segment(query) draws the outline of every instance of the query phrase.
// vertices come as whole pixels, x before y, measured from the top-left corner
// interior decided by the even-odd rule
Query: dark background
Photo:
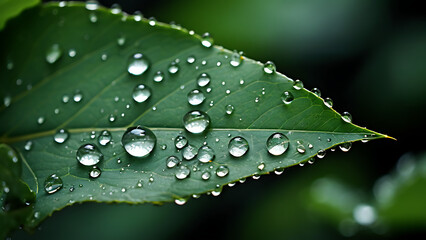
[[[248,179],[245,184],[239,184],[231,189],[226,186],[219,197],[205,196],[181,206],[170,204],[159,206],[144,205],[140,206],[94,204],[90,203],[72,207],[59,212],[44,222],[34,235],[30,236],[21,231],[14,234],[15,239],[33,238],[80,239],[98,238],[109,239],[175,239],[190,238],[213,239],[267,238],[290,239],[345,239],[339,224],[329,219],[326,215],[310,210],[309,201],[306,196],[315,180],[321,178],[334,178],[356,190],[369,202],[375,202],[371,191],[377,179],[394,170],[399,158],[406,153],[419,154],[426,150],[425,145],[423,125],[426,119],[426,13],[420,1],[388,0],[219,0],[215,1],[179,0],[159,0],[153,1],[130,0],[119,2],[123,10],[130,14],[139,9],[146,18],[153,16],[159,21],[168,23],[173,21],[199,34],[210,32],[216,44],[232,50],[244,51],[245,56],[264,62],[270,60],[275,62],[278,71],[294,79],[301,79],[308,90],[318,86],[323,96],[334,99],[334,107],[338,112],[349,111],[355,124],[395,137],[398,141],[386,140],[373,141],[366,144],[356,143],[349,153],[328,152],[326,157],[312,165],[288,169],[280,176],[264,176],[259,180]],[[396,239],[426,235],[425,221],[420,223],[385,227],[380,230],[360,227],[351,237],[355,238]],[[418,199],[425,200],[426,196],[425,191],[418,193]],[[117,1],[99,1],[108,7]]]

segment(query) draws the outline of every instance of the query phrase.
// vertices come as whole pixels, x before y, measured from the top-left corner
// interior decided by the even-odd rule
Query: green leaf
[[[0,0],[0,28],[1,30],[4,26],[7,20],[13,17],[18,15],[21,11],[25,9],[35,5],[41,1],[39,0]]]
[[[180,27],[146,20],[136,21],[134,17],[112,12],[103,8],[90,12],[80,3],[70,3],[65,7],[50,4],[33,8],[12,21],[0,35],[0,69],[1,83],[0,96],[5,102],[0,108],[0,141],[11,145],[21,153],[24,163],[22,177],[37,194],[34,210],[38,217],[26,226],[34,226],[53,212],[75,203],[88,201],[140,203],[160,203],[186,199],[191,196],[208,192],[218,193],[224,185],[254,175],[261,175],[305,162],[315,156],[319,150],[325,150],[347,142],[388,137],[344,121],[338,113],[323,104],[323,99],[303,88],[298,90],[293,87],[294,81],[279,73],[268,74],[263,71],[263,64],[241,56],[236,56],[243,61],[238,67],[231,66],[230,61],[235,53],[218,46],[207,48],[201,45],[201,38]],[[177,168],[166,168],[166,158],[173,155],[183,158],[174,145],[174,139],[179,135],[183,135],[197,148],[206,143],[215,151],[215,159],[207,164],[195,160],[181,162],[191,170],[189,178],[178,180],[175,176]],[[156,147],[148,157],[140,158],[129,156],[120,143],[124,130],[137,125],[147,126],[156,136]],[[88,143],[98,146],[104,157],[98,165],[102,172],[100,178],[92,179],[88,176],[91,168],[80,165],[76,159],[77,148]],[[184,115],[191,110],[205,111],[211,119],[209,129],[201,134],[192,134],[185,130],[182,121]],[[289,142],[289,149],[279,157],[267,153],[266,142],[270,135],[277,132],[287,135]],[[129,57],[141,52],[150,62],[149,69],[140,76],[133,76],[127,72]],[[248,141],[250,149],[243,157],[235,158],[228,153],[228,142],[234,136],[242,136]],[[63,180],[63,188],[52,195],[44,191],[44,180],[53,173]],[[135,86],[142,83],[152,89],[152,95],[146,102],[138,103],[131,98]],[[188,105],[187,92],[197,88],[205,94],[206,100],[199,106]],[[71,135],[62,145],[54,142],[53,137],[59,129],[66,129]],[[103,129],[112,133],[112,142],[102,147],[96,138]],[[210,85],[200,88],[197,84],[197,76],[207,72],[211,77]],[[284,104],[280,96],[286,91],[291,92],[295,99],[289,104]],[[214,173],[219,166],[227,166],[230,172],[222,178]],[[173,74],[168,72],[170,64],[178,59],[179,72]],[[154,83],[153,78],[157,71],[162,71],[165,76],[163,81]],[[233,104],[234,112],[228,116],[224,107]],[[201,174],[208,171],[211,175],[210,180],[202,180]],[[79,102],[72,100],[76,93],[83,95]],[[187,57],[195,57],[195,63],[187,63]],[[63,96],[71,97],[68,103],[63,102]],[[13,62],[13,68],[7,70],[8,62]],[[116,121],[109,121],[111,114]],[[57,56],[47,55],[53,51]]]

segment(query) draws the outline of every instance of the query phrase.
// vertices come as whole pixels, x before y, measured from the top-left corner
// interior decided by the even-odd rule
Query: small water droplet
[[[94,0],[88,0],[85,5],[86,9],[91,10],[96,10],[99,8],[99,4],[98,1]]]
[[[149,20],[149,22],[148,22],[150,26],[155,26],[156,24],[156,19],[154,17],[150,17]]]
[[[243,85],[245,82],[242,78],[239,83],[241,84],[239,85]]]
[[[284,171],[284,168],[279,168],[281,169],[277,169],[273,172],[277,175],[281,175]]]
[[[62,98],[62,102],[64,103],[68,103],[70,98],[68,95],[63,95]]]
[[[82,165],[87,166],[92,166],[97,164],[103,159],[103,155],[99,149],[94,145],[90,144],[86,144],[81,146],[80,146],[76,153],[76,158]]]
[[[281,100],[284,102],[282,103],[289,104],[294,100],[294,97],[292,93],[288,91],[285,91],[281,96]]]
[[[249,149],[249,145],[246,139],[245,139],[242,137],[238,136],[233,138],[229,141],[228,148],[228,152],[233,156],[238,158],[246,154]]]
[[[208,63],[207,62],[206,60],[203,60],[201,64],[204,66]]]
[[[143,187],[143,183],[142,180],[138,180],[137,184],[136,185],[137,188],[142,188]]]
[[[226,114],[231,115],[232,114],[234,110],[234,106],[232,105],[227,105],[226,104],[225,109]]]
[[[256,174],[257,175],[253,175],[252,178],[252,179],[256,180],[260,179],[261,176]]]
[[[76,90],[74,93],[73,97],[73,101],[77,103],[81,101],[83,99],[83,95],[80,90]]]
[[[293,83],[293,88],[297,90],[299,90],[303,88],[304,86],[303,82],[299,80],[295,80]]]
[[[175,199],[175,203],[178,205],[183,205],[188,201],[186,199],[182,198],[177,198],[179,199]]]
[[[188,141],[185,136],[180,135],[179,136],[178,135],[174,141],[175,145],[175,146],[177,149],[181,149],[185,147],[188,143]]]
[[[211,191],[211,195],[215,197],[220,195],[222,191],[222,188],[220,187],[218,188],[214,189],[216,190]]]
[[[333,104],[333,100],[332,99],[327,97],[327,98],[324,99],[324,102],[325,106],[330,107],[328,108],[332,108]]]
[[[161,150],[166,150],[167,149],[167,145],[166,144],[162,144],[161,146]]]
[[[216,170],[216,175],[219,177],[224,177],[228,175],[229,171],[228,167],[223,165],[219,166]]]
[[[302,144],[298,144],[297,148],[297,152],[301,153],[302,154],[306,152],[305,146]]]
[[[106,130],[103,130],[98,137],[98,143],[103,146],[107,145],[111,141],[112,137],[110,132]]]
[[[192,106],[200,105],[205,100],[205,96],[204,95],[200,90],[196,89],[195,89],[191,91],[190,91],[187,96],[189,104],[194,105]]]
[[[213,45],[214,41],[212,37],[211,37],[209,33],[208,34],[207,32],[203,34],[202,37],[201,43],[204,47],[209,48]]]
[[[25,145],[24,144],[24,148],[26,151],[30,151],[32,147],[33,144],[32,141],[27,141]]]
[[[179,70],[179,65],[176,61],[173,61],[169,64],[168,68],[168,72],[171,74],[176,74]]]
[[[264,163],[260,163],[257,168],[261,171],[264,170],[265,166],[265,164]]]
[[[90,178],[96,179],[96,178],[100,177],[101,173],[102,173],[100,168],[96,166],[93,166],[93,167],[89,173]]]
[[[5,96],[3,100],[4,105],[5,107],[9,107],[11,103],[11,97],[9,96]]]
[[[174,156],[169,156],[166,160],[166,165],[168,168],[172,168],[176,166],[180,163],[180,159],[178,157]]]
[[[122,12],[121,6],[119,4],[115,3],[113,5],[112,3],[111,9],[111,13],[114,14],[118,14]]]
[[[191,171],[187,166],[182,165],[180,166],[179,166],[176,172],[175,177],[180,180],[184,179],[188,177],[190,175]]]
[[[60,129],[55,133],[54,138],[54,140],[55,142],[60,144],[65,142],[68,139],[69,135],[68,131],[67,131],[64,129]]]
[[[106,61],[108,59],[108,55],[105,53],[104,52],[101,56],[101,60],[104,61]]]
[[[210,124],[210,117],[205,113],[201,111],[194,110],[187,113],[183,118],[183,123],[186,130],[192,133],[196,134],[204,132],[209,126]]]
[[[58,44],[54,44],[47,50],[46,55],[46,61],[50,64],[52,64],[56,62],[62,55],[62,51]]]
[[[202,179],[205,180],[209,180],[211,176],[211,173],[208,171],[204,171],[201,176]]]
[[[187,61],[187,63],[192,64],[196,61],[196,58],[192,55],[190,56],[188,56]]]
[[[198,152],[195,146],[194,146],[190,144],[189,145],[184,148],[183,147],[182,154],[182,155],[185,160],[190,160],[194,159]]]
[[[126,39],[124,35],[120,35],[117,39],[117,44],[120,46],[124,46],[124,45],[126,41]]]
[[[351,123],[352,121],[352,116],[349,112],[345,112],[341,115],[342,117],[342,119],[346,122]]]
[[[151,94],[151,89],[147,86],[143,84],[139,84],[133,89],[132,96],[134,100],[135,101],[139,103],[140,103],[144,102],[150,98]]]
[[[201,73],[197,79],[197,82],[198,86],[202,87],[206,86],[210,83],[211,79],[209,75],[206,73]]]
[[[276,69],[275,64],[271,61],[267,61],[264,65],[263,69],[265,73],[270,74],[271,74],[275,73]]]
[[[71,192],[73,192],[75,189],[74,185],[70,187],[69,190]]]
[[[220,67],[222,63],[219,61],[216,63],[217,68],[218,67]]]
[[[242,60],[241,56],[240,55],[237,51],[234,51],[232,55],[231,54],[230,65],[234,67],[238,67],[241,64]]]
[[[116,120],[116,116],[114,114],[110,114],[108,117],[108,119],[110,122],[114,122]]]
[[[122,189],[121,187],[121,192],[124,193],[128,190],[127,189],[123,187]]]
[[[154,133],[150,129],[143,127],[138,126],[136,127],[131,127],[127,129],[123,136],[121,141],[127,153],[128,153],[132,156],[137,157],[144,157],[151,153],[155,146],[156,142],[156,137]]]
[[[17,87],[18,86],[22,85],[23,82],[22,79],[17,79],[16,82]]]
[[[318,96],[319,97],[321,97],[321,92],[318,88],[314,88],[310,91],[312,92]]]
[[[95,13],[91,13],[90,12],[89,17],[90,22],[95,23],[96,23],[98,19],[96,14]]]
[[[205,163],[211,162],[215,158],[215,154],[214,150],[210,147],[206,145],[201,147],[200,147],[198,151],[197,157],[200,162]]]
[[[342,150],[340,151],[347,152],[351,149],[352,145],[352,142],[345,142],[341,144],[340,143],[339,148]]]
[[[135,11],[133,15],[134,15],[134,20],[137,22],[141,21],[143,16],[141,12],[139,11]]]
[[[37,123],[40,125],[41,125],[45,122],[45,118],[41,116],[37,119]]]
[[[276,156],[282,155],[288,149],[289,145],[289,140],[284,134],[280,133],[273,133],[268,139],[266,143],[267,148],[269,153]]]
[[[51,175],[45,179],[44,183],[44,187],[45,191],[49,194],[52,194],[58,191],[63,187],[63,183],[61,178],[55,174],[53,174]]]
[[[73,58],[74,57],[75,57],[77,52],[76,51],[76,50],[72,48],[73,49],[69,49],[68,53],[69,57]]]
[[[141,53],[136,53],[131,56],[130,57],[128,61],[128,67],[127,69],[130,74],[137,76],[141,75],[145,72],[147,71],[150,66],[150,61]]]
[[[326,153],[326,151],[321,149],[322,150],[318,150],[317,155],[318,158],[321,159],[325,157]]]
[[[153,78],[154,82],[160,82],[164,80],[164,73],[161,71],[157,71],[154,76]]]

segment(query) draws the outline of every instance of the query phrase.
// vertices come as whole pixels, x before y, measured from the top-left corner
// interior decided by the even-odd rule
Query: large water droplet
[[[330,107],[328,108],[332,108],[333,104],[333,100],[332,99],[327,97],[327,98],[324,99],[324,102],[325,106]]]
[[[63,187],[63,183],[61,178],[55,174],[53,174],[51,175],[45,179],[44,183],[44,187],[45,191],[49,194],[52,194],[58,191]]]
[[[187,96],[188,97],[188,101],[191,105],[195,106],[200,104],[205,100],[205,96],[204,95],[200,90],[196,89],[195,89],[191,91],[190,91]]]
[[[180,159],[178,157],[174,156],[169,156],[166,160],[166,165],[168,168],[172,168],[176,166],[180,163]]]
[[[285,91],[281,96],[281,100],[284,102],[282,103],[289,104],[294,100],[294,97],[292,93],[288,91]]]
[[[340,143],[339,148],[342,150],[340,151],[347,152],[351,149],[352,145],[352,142],[345,142],[341,144]]]
[[[304,86],[303,82],[299,80],[295,80],[293,83],[293,88],[297,90],[299,90],[303,88]]]
[[[213,45],[214,41],[213,39],[208,32],[207,32],[203,34],[202,37],[201,43],[204,47],[209,48]]]
[[[183,165],[179,166],[176,172],[175,177],[180,180],[187,178],[190,174],[191,172],[189,168],[186,166]]]
[[[271,74],[275,73],[276,69],[275,64],[271,61],[267,61],[264,65],[263,69],[265,73],[270,74]]]
[[[205,113],[201,111],[195,110],[196,111],[191,111],[186,114],[183,118],[183,123],[186,130],[194,134],[201,133],[207,129],[210,123],[210,117]]]
[[[176,61],[172,61],[168,67],[168,72],[171,74],[176,74],[179,70],[179,65]]]
[[[81,146],[80,147],[77,151],[76,156],[77,160],[83,165],[87,166],[91,166],[95,165],[100,162],[103,158],[103,154],[101,152],[95,145],[90,144],[86,144]]]
[[[228,175],[229,171],[228,167],[226,166],[220,165],[222,166],[219,166],[216,170],[216,175],[219,177],[224,177]]]
[[[156,144],[156,137],[153,132],[149,129],[144,127],[136,126],[138,127],[131,127],[127,129],[122,138],[122,144],[127,152],[131,155],[135,157],[142,157],[146,156],[151,153],[154,148]]]
[[[342,115],[342,119],[346,122],[351,123],[352,121],[352,115],[348,112],[344,112]]]
[[[235,50],[231,56],[230,63],[231,66],[236,67],[237,67],[241,64],[242,60],[241,55],[236,51]]]
[[[235,157],[240,157],[246,154],[249,149],[249,145],[246,139],[245,139],[242,137],[239,136],[232,138],[229,142],[228,146],[228,150],[231,155]]]
[[[195,146],[194,146],[190,144],[189,145],[184,148],[183,147],[182,154],[182,155],[185,160],[190,160],[194,159],[198,152]]]
[[[96,166],[94,166],[89,173],[89,176],[94,179],[98,178],[99,176],[100,178],[101,173],[102,173],[100,168]]]
[[[62,51],[58,44],[54,44],[47,50],[46,55],[46,61],[51,64],[55,63],[62,55]]]
[[[215,154],[214,150],[210,147],[206,145],[199,148],[197,156],[198,160],[203,163],[207,163],[213,161]]]
[[[160,82],[164,80],[164,73],[161,71],[157,71],[154,76],[153,78],[154,82]]]
[[[63,143],[68,139],[69,135],[68,131],[65,130],[65,129],[61,129],[57,131],[54,136],[54,141],[57,143]]]
[[[207,73],[201,73],[197,79],[197,82],[198,86],[202,87],[207,86],[210,82],[211,78],[210,77]]]
[[[174,141],[175,145],[175,146],[177,149],[181,149],[185,147],[188,143],[188,141],[185,136],[180,135],[179,136],[178,135]]]
[[[140,75],[147,71],[150,66],[150,63],[148,59],[141,53],[134,53],[129,59],[128,63],[128,67],[127,69],[130,74],[135,75]]]
[[[133,90],[132,96],[134,100],[135,101],[139,103],[145,102],[151,95],[151,89],[147,86],[143,84],[138,84]]]
[[[281,155],[288,149],[289,145],[289,140],[284,134],[280,133],[274,133],[268,138],[266,144],[268,152],[273,155],[277,156]]]
[[[234,106],[232,105],[227,105],[226,104],[225,109],[226,114],[231,115],[232,114],[234,110]]]
[[[103,130],[98,137],[98,143],[103,146],[107,145],[111,141],[112,137],[110,132],[106,130]]]

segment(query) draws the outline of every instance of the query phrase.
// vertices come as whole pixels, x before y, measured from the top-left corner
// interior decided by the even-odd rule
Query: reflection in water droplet
[[[201,147],[200,147],[198,151],[197,157],[200,162],[205,163],[211,162],[215,158],[215,154],[214,150],[210,147],[206,145]]]
[[[68,139],[69,135],[68,131],[64,130],[65,129],[61,129],[57,131],[54,136],[54,140],[56,143],[60,143],[60,144],[64,142]]]
[[[180,180],[187,178],[190,174],[191,172],[189,168],[186,166],[183,165],[179,166],[176,172],[175,177]]]
[[[352,121],[352,115],[348,112],[344,112],[342,115],[342,119],[346,122],[351,123]]]
[[[164,73],[161,71],[157,71],[153,78],[154,82],[162,82],[164,79]]]
[[[333,100],[330,98],[325,98],[324,101],[325,106],[330,107],[328,108],[332,108],[333,104]]]
[[[93,167],[89,173],[89,176],[94,179],[98,178],[101,174],[102,173],[100,169],[101,168],[96,167],[98,166],[93,166]]]
[[[231,155],[235,157],[240,157],[246,154],[249,149],[249,145],[246,139],[245,139],[242,137],[239,136],[232,138],[229,142],[228,146],[228,150]]]
[[[190,91],[187,96],[188,97],[188,101],[191,105],[195,106],[200,104],[205,100],[205,96],[204,95],[200,90],[196,89],[195,89],[191,91]]]
[[[142,74],[147,71],[150,66],[150,63],[148,59],[141,53],[135,53],[129,58],[128,63],[128,67],[127,69],[130,74],[135,75],[137,76]]]
[[[46,55],[46,61],[50,64],[52,64],[56,62],[62,55],[62,51],[58,44],[54,44],[47,50]]]
[[[227,105],[226,104],[225,109],[226,114],[231,115],[232,114],[234,110],[234,106],[232,105]]]
[[[271,74],[275,73],[276,69],[275,64],[271,61],[267,61],[264,65],[263,69],[265,73],[270,74]]]
[[[44,183],[44,187],[45,191],[49,194],[52,194],[58,191],[63,187],[63,183],[61,178],[55,174],[53,174],[51,175],[45,179]]]
[[[198,86],[202,87],[207,86],[210,82],[211,78],[210,77],[207,73],[201,73],[197,79],[197,82]]]
[[[232,55],[231,54],[230,65],[234,67],[238,67],[241,64],[242,60],[241,56],[240,55],[237,51],[234,51]]]
[[[280,133],[273,133],[268,139],[266,143],[267,148],[269,153],[276,156],[282,155],[288,148],[289,146],[289,140],[284,134]]]
[[[228,175],[229,171],[228,167],[226,166],[220,165],[222,166],[219,166],[216,170],[216,175],[219,177],[224,177]]]
[[[166,160],[166,165],[168,168],[172,168],[178,165],[180,161],[180,159],[178,157],[174,156],[169,156]]]
[[[174,141],[175,145],[175,146],[177,149],[181,149],[185,147],[188,143],[188,141],[185,136],[180,135],[179,136],[178,135]]]
[[[103,146],[107,145],[111,141],[112,137],[110,132],[106,130],[103,130],[98,137],[98,143]]]
[[[321,97],[321,92],[318,88],[314,88],[310,91],[312,92],[318,96],[319,97]]]
[[[345,142],[341,144],[340,143],[339,148],[342,150],[340,151],[347,152],[351,149],[352,145],[352,142]]]
[[[208,171],[204,171],[201,176],[202,179],[205,180],[209,180],[211,176],[211,173]]]
[[[194,159],[198,152],[195,146],[194,146],[190,144],[189,145],[184,148],[183,147],[182,154],[182,155],[185,160],[190,160]]]
[[[208,34],[207,32],[203,34],[202,37],[201,43],[204,47],[209,48],[213,45],[214,41],[212,37],[211,37],[209,33]]]
[[[282,103],[289,104],[294,100],[294,97],[292,93],[288,91],[285,91],[281,96],[281,100],[284,102]]]
[[[135,101],[139,103],[145,102],[151,95],[151,89],[147,86],[143,84],[138,84],[133,90],[132,96],[134,100]]]
[[[168,72],[171,74],[176,74],[179,70],[179,65],[176,61],[172,61],[168,67]]]
[[[194,110],[187,113],[183,118],[183,123],[186,130],[190,132],[195,134],[204,132],[209,126],[210,124],[210,117],[205,113],[201,111]]]
[[[299,90],[303,88],[304,86],[303,82],[299,80],[295,80],[293,83],[293,88],[297,90]]]
[[[150,129],[143,127],[137,126],[139,127],[131,127],[127,129],[123,136],[121,141],[123,146],[127,152],[132,156],[137,157],[144,157],[151,153],[155,146],[156,142],[156,137],[154,133]]]
[[[103,158],[103,154],[101,152],[95,145],[90,144],[86,144],[81,146],[80,147],[77,151],[76,156],[77,159],[82,165],[87,166],[91,166],[95,165],[100,162]]]

